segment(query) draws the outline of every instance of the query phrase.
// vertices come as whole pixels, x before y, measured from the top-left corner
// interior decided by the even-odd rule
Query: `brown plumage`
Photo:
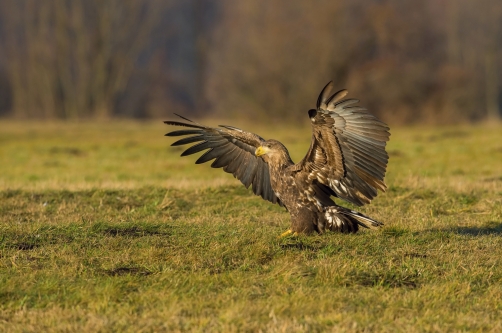
[[[385,147],[390,135],[388,126],[361,107],[355,105],[360,101],[353,99],[342,99],[348,94],[345,89],[332,94],[333,83],[331,82],[324,87],[317,101],[317,108],[308,111],[312,126],[312,142],[306,155],[298,164],[293,163],[285,146],[277,140],[265,140],[259,136],[234,127],[221,125],[217,128],[206,127],[179,116],[189,122],[165,121],[167,125],[182,126],[188,129],[169,132],[166,136],[178,136],[191,135],[172,143],[173,146],[196,143],[180,155],[184,156],[207,150],[196,162],[198,164],[213,160],[211,167],[221,168],[241,181],[247,189],[251,185],[254,193],[271,202],[283,206],[290,212],[292,224],[291,231],[298,233],[324,232],[328,230],[346,232],[356,232],[360,226],[371,228],[379,227],[383,224],[360,213],[336,205],[331,197],[336,197],[360,206],[367,204],[377,195],[377,190],[386,191],[384,180],[388,158]]]

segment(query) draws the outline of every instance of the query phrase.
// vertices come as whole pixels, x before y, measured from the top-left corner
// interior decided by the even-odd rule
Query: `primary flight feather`
[[[271,202],[285,207],[291,215],[291,229],[286,233],[322,233],[326,231],[356,232],[360,226],[368,228],[378,228],[382,223],[355,211],[336,205],[331,197],[336,197],[359,206],[370,203],[377,194],[377,190],[386,191],[386,185],[384,181],[388,157],[385,147],[390,135],[388,126],[371,114],[366,109],[356,105],[359,101],[355,99],[342,99],[348,94],[345,89],[332,94],[333,83],[329,82],[324,88],[318,98],[316,108],[308,111],[312,127],[312,142],[306,155],[298,164],[293,163],[285,146],[277,140],[266,140],[255,134],[230,126],[221,125],[217,128],[205,127],[179,115],[186,122],[174,121],[165,121],[167,125],[181,126],[187,128],[167,133],[166,136],[188,136],[173,143],[174,146],[196,143],[183,152],[181,157],[203,151],[207,151],[196,160],[197,164],[214,160],[211,166],[232,174],[247,187],[251,186],[254,193]]]

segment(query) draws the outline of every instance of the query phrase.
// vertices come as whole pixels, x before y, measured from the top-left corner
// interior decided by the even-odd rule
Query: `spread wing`
[[[388,158],[385,147],[390,135],[388,126],[371,114],[364,108],[355,105],[360,101],[353,99],[343,100],[347,93],[345,89],[330,95],[333,85],[331,81],[322,91],[317,102],[317,109],[309,111],[312,127],[312,142],[306,157],[294,166],[296,170],[307,173],[310,182],[323,184],[331,189],[336,196],[359,206],[369,203],[377,194],[377,190],[386,191],[384,180]]]
[[[197,143],[184,151],[180,156],[185,156],[197,153],[203,151],[207,151],[197,159],[196,164],[204,163],[214,159],[211,165],[214,168],[223,168],[224,171],[232,174],[243,183],[247,189],[251,184],[254,193],[271,202],[281,204],[279,199],[275,195],[271,185],[268,164],[264,162],[262,158],[255,156],[255,151],[265,140],[256,134],[247,132],[231,126],[220,125],[221,128],[212,128],[197,124],[188,119],[178,115],[181,118],[189,122],[169,121],[163,122],[169,125],[180,126],[188,128],[167,133],[166,136],[180,136],[191,135],[173,143],[172,146],[178,146],[193,143]]]

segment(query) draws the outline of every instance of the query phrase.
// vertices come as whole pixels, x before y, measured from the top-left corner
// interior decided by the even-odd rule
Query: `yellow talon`
[[[292,234],[292,236],[298,236],[298,233],[296,232],[294,232],[290,229],[280,235],[279,238],[283,238],[287,236]]]
[[[287,236],[291,234],[292,234],[292,230],[290,229],[280,235],[280,238],[286,237]]]

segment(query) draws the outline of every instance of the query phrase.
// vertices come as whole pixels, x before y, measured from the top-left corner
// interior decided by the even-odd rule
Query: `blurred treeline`
[[[450,123],[499,118],[502,107],[502,0],[496,0],[312,0],[239,0],[0,0],[0,114],[20,118],[60,118],[65,119],[127,117],[166,117],[176,111],[186,115],[226,117],[304,119],[306,110],[313,107],[320,89],[332,78],[338,88],[348,88],[352,97],[361,98],[362,104],[389,123]]]

